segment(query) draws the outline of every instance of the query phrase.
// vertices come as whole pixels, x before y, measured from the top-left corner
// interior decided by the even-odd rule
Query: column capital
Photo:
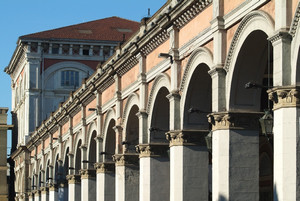
[[[226,71],[223,67],[222,65],[215,65],[217,66],[213,66],[211,70],[208,71],[209,75],[212,77],[214,77],[216,75],[226,75]]]
[[[137,145],[137,151],[139,154],[139,158],[148,157],[166,157],[167,155],[167,151],[169,148],[169,144],[165,143],[150,143],[148,144],[141,144]]]
[[[144,110],[140,110],[136,115],[139,117],[137,118],[147,118],[148,117],[148,113]]]
[[[273,44],[277,44],[277,42],[281,40],[282,42],[282,40],[286,41],[291,42],[292,38],[292,36],[289,32],[289,30],[281,29],[277,31],[276,32],[276,33],[267,39]]]
[[[48,187],[42,187],[40,188],[41,194],[47,194],[49,191]]]
[[[94,178],[96,175],[96,170],[94,169],[82,169],[78,172],[80,172],[81,178],[82,179],[87,179]]]
[[[115,171],[115,163],[113,162],[103,162],[101,163],[95,163],[95,165],[94,166],[97,172],[97,174],[100,173],[111,173]]]
[[[166,139],[169,140],[170,144],[169,146],[171,147],[174,146],[196,146],[194,145],[202,146],[206,146],[205,137],[208,135],[209,131],[210,130],[174,130],[166,133]]]
[[[67,175],[66,178],[67,179],[69,184],[77,184],[81,182],[81,181],[80,177],[81,179],[80,175]]]
[[[229,111],[231,112],[220,112],[212,113],[208,115],[208,120],[211,125],[212,123],[212,130],[225,130],[229,129],[236,130],[258,130],[259,128],[259,118],[263,117],[263,112],[233,112]]]
[[[121,166],[134,165],[138,164],[138,160],[139,156],[137,153],[127,153],[123,154],[115,154],[113,157],[114,160],[116,164],[116,166]]]
[[[33,196],[40,196],[41,195],[41,191],[39,190],[35,190],[31,192],[35,195]]]
[[[166,96],[169,100],[169,101],[174,100],[180,100],[181,96],[178,90],[174,90],[170,92],[171,93]]]
[[[273,110],[279,109],[281,108],[296,107],[300,107],[300,86],[283,86],[281,87],[274,87],[274,88],[267,91],[269,96],[269,99],[274,102]]]
[[[52,182],[51,183],[50,182],[48,186],[49,190],[50,191],[57,191],[57,185]]]

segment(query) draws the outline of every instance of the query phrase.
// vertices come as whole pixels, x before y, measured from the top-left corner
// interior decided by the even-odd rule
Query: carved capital
[[[48,187],[41,187],[40,190],[41,190],[41,194],[47,194],[49,191]]]
[[[276,87],[267,91],[269,95],[269,99],[274,102],[273,109],[274,110],[279,109],[279,108],[298,107],[300,106],[300,87],[296,86],[286,86],[282,87]]]
[[[81,178],[82,179],[87,179],[94,178],[96,175],[96,170],[92,169],[82,169],[78,172],[80,172]]]
[[[224,130],[228,129],[245,130],[258,130],[259,128],[259,118],[263,117],[263,112],[221,112],[219,113],[212,113],[208,115],[208,120],[211,125],[212,123],[212,130]]]
[[[114,160],[116,164],[116,166],[123,166],[132,165],[136,165],[138,164],[139,156],[137,153],[127,153],[123,154],[115,154],[113,157]]]
[[[168,146],[192,146],[196,145],[201,146],[206,146],[205,139],[205,138],[209,132],[208,130],[176,130],[174,131],[170,131],[166,133],[166,139],[170,141],[170,145]]]
[[[81,175],[67,175],[66,178],[67,179],[69,184],[77,184],[81,182]]]
[[[211,77],[213,77],[217,75],[221,76],[219,75],[221,75],[225,76],[226,74],[226,70],[224,69],[222,65],[217,65],[215,66],[210,70],[208,72]]]
[[[288,30],[280,30],[278,31],[272,36],[267,39],[273,44],[278,43],[276,42],[284,40],[290,42],[291,42],[292,38],[292,36],[289,32]]]
[[[97,172],[97,174],[100,173],[111,173],[115,171],[115,163],[113,162],[103,162],[101,163],[95,163],[95,165],[94,166]]]
[[[49,191],[57,191],[57,185],[53,183],[49,183],[48,185]]]
[[[169,149],[169,145],[166,143],[151,143],[149,144],[141,144],[137,145],[137,151],[139,154],[139,156],[140,158],[145,157],[167,157],[167,150]]]

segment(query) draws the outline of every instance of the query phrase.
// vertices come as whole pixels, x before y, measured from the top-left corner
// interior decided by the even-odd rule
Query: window
[[[59,45],[57,44],[53,44],[52,47],[52,54],[58,54],[59,52]]]
[[[62,71],[61,74],[61,86],[69,86],[78,87],[79,85],[79,72],[70,70],[65,70],[67,71]]]

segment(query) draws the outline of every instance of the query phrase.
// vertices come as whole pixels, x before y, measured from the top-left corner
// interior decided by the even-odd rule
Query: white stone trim
[[[230,98],[235,96],[230,96],[232,92],[231,91],[232,78],[233,78],[235,64],[237,60],[239,53],[240,50],[244,42],[247,38],[253,31],[260,30],[264,32],[269,38],[274,32],[274,27],[275,27],[273,19],[266,13],[262,11],[254,11],[245,16],[245,17],[241,22],[232,40],[228,54],[225,63],[224,68],[227,72],[226,81],[226,90],[227,88],[226,95],[226,106],[228,110],[230,102],[229,100]]]
[[[185,68],[185,70],[181,80],[180,87],[180,91],[182,92],[180,106],[181,110],[180,111],[181,118],[180,119],[181,128],[183,128],[184,120],[184,113],[185,107],[184,109],[185,103],[190,81],[196,68],[202,63],[206,64],[211,70],[213,66],[213,56],[209,49],[201,47],[196,49],[195,49],[189,58],[189,59]]]

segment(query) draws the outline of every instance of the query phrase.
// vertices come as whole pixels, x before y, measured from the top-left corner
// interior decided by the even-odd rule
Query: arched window
[[[64,70],[66,71],[61,71],[61,86],[67,87],[71,86],[74,87],[78,87],[79,85],[79,73],[78,71],[68,70]]]

